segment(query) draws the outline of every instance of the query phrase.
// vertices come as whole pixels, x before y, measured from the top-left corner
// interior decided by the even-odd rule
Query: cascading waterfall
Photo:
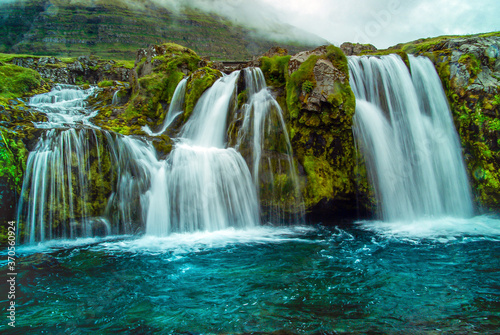
[[[252,172],[253,181],[257,188],[263,212],[263,220],[275,223],[298,222],[303,218],[304,210],[296,170],[294,166],[291,146],[282,111],[279,105],[267,88],[264,76],[261,70],[257,68],[246,68],[244,72],[248,101],[242,106],[243,114],[243,121],[238,133],[236,149],[243,152],[247,152],[251,159],[246,160]]]
[[[261,219],[276,224],[299,221],[304,213],[297,176],[293,163],[291,147],[280,107],[267,89],[261,69],[247,69],[222,77],[202,95],[185,125],[181,128],[173,150],[166,160],[159,160],[151,143],[105,131],[92,124],[90,120],[98,112],[86,107],[85,99],[94,93],[94,88],[85,91],[73,86],[58,86],[51,92],[33,97],[29,105],[48,115],[48,121],[36,125],[47,130],[29,156],[18,213],[18,221],[24,225],[26,241],[33,242],[56,238],[70,238],[112,234],[134,233],[144,228],[148,235],[164,236],[174,232],[213,231],[230,227],[245,228],[259,224]],[[187,79],[183,79],[178,85],[161,130],[155,133],[147,129],[152,136],[161,135],[182,111]],[[237,88],[239,79],[245,81],[247,102],[238,110]],[[228,135],[229,123],[236,120],[242,123],[238,132]]]
[[[70,125],[82,124],[87,126],[91,126],[90,119],[95,116],[98,112],[87,109],[85,103],[85,99],[94,94],[95,88],[90,88],[86,90],[76,89],[74,85],[56,85],[51,92],[34,96],[30,100],[30,104],[33,108],[46,114],[49,122],[43,122],[35,124],[39,128],[49,129],[56,128],[64,128]]]
[[[454,127],[447,101],[438,76],[430,60],[423,57],[409,56],[411,75],[404,61],[396,55],[378,57],[349,57],[350,83],[356,98],[356,113],[354,119],[354,134],[360,149],[365,159],[370,179],[373,184],[382,219],[389,221],[413,220],[425,217],[458,216],[467,217],[472,215],[473,210],[469,186],[457,133]]]
[[[37,128],[48,129],[29,156],[18,209],[18,223],[24,224],[25,240],[30,243],[56,238],[70,238],[92,236],[96,234],[114,234],[133,233],[132,222],[137,220],[137,208],[141,206],[139,194],[144,193],[149,187],[149,164],[154,158],[154,149],[151,145],[133,139],[123,138],[93,126],[88,120],[97,113],[85,107],[85,99],[94,93],[94,89],[81,90],[74,86],[58,86],[51,92],[33,97],[30,101],[31,106],[47,115],[48,121],[37,124]]]
[[[234,103],[239,72],[234,72],[230,75],[222,77],[209,89],[204,93],[196,105],[190,118],[181,131],[178,141],[168,160],[169,167],[161,166],[154,175],[153,185],[163,184],[163,187],[153,187],[150,192],[150,205],[147,218],[147,234],[164,235],[173,232],[185,232],[199,230],[215,230],[230,227],[249,227],[259,223],[257,195],[247,166],[242,156],[234,149],[225,147],[228,114]],[[158,199],[162,199],[166,203],[160,204]]]
[[[196,105],[190,118],[181,131],[175,147],[169,158],[153,175],[152,188],[149,193],[150,204],[147,216],[147,234],[164,235],[174,232],[184,232],[200,230],[212,231],[229,227],[245,228],[258,224],[260,219],[277,224],[288,222],[299,222],[304,212],[297,176],[293,163],[291,147],[280,107],[267,89],[261,69],[248,68],[243,71],[246,88],[247,103],[242,106],[242,124],[235,142],[235,148],[228,147],[228,121],[236,116],[237,104],[237,84],[242,74],[239,70],[221,78],[208,90],[204,93]],[[264,213],[260,213],[259,202]]]

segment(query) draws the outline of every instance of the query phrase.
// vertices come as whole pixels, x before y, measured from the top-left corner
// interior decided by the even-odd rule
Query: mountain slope
[[[142,0],[131,2],[124,0],[17,0],[0,5],[0,52],[9,52],[67,56],[93,54],[101,56],[128,59],[133,58],[137,49],[154,43],[171,42],[181,44],[192,49],[201,55],[219,59],[243,60],[262,53],[278,44],[294,52],[310,48],[326,42],[313,35],[307,38],[308,42],[288,44],[259,38],[256,32],[236,25],[217,15],[209,14],[193,9],[185,9],[179,12],[157,5],[150,0]],[[284,31],[288,27],[283,25]]]

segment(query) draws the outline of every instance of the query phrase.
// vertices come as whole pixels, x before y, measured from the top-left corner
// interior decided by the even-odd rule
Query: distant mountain
[[[25,53],[39,55],[73,56],[94,54],[102,57],[132,59],[135,55],[136,50],[155,43],[172,42],[191,48],[200,55],[222,60],[245,60],[261,54],[273,46],[279,45],[286,48],[292,53],[329,43],[314,35],[300,31],[300,41],[288,41],[284,43],[274,40],[277,32],[294,32],[296,37],[298,29],[282,23],[276,22],[268,33],[242,27],[220,16],[191,8],[172,10],[160,5],[152,0],[3,0],[0,4],[0,53]]]

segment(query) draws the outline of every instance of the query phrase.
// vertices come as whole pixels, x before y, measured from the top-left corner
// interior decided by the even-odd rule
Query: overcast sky
[[[314,33],[336,44],[348,41],[373,44],[380,49],[402,42],[410,41],[421,38],[450,34],[465,34],[496,31],[500,30],[500,0],[349,0],[261,0],[275,8],[281,18],[296,26]]]
[[[191,6],[217,13],[230,18],[237,22],[259,28],[272,26],[273,21],[279,20],[315,34],[337,45],[347,41],[373,44],[378,48],[384,48],[402,42],[406,42],[421,38],[452,34],[467,34],[496,31],[500,31],[500,0],[182,0],[152,0],[161,3],[168,4],[168,7]]]

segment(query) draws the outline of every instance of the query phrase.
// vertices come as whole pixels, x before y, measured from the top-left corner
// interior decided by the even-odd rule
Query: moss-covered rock
[[[188,80],[186,89],[185,106],[185,110],[183,116],[185,122],[189,117],[193,111],[195,106],[199,99],[206,90],[214,84],[216,80],[222,77],[222,73],[218,70],[213,69],[209,67],[203,67],[192,73]]]
[[[352,120],[355,109],[355,97],[349,85],[349,75],[346,57],[340,49],[334,46],[324,46],[311,51],[300,53],[291,57],[288,67],[286,86],[286,106],[289,113],[290,125],[290,136],[295,157],[304,180],[303,195],[306,209],[312,213],[329,215],[333,217],[354,215],[357,210],[357,197],[359,193],[368,194],[368,187],[365,176],[360,176],[357,170],[356,152],[352,132]],[[367,201],[360,205],[369,209],[371,203]],[[363,199],[369,199],[365,195]]]
[[[274,55],[271,57],[265,56],[261,57],[260,62],[260,67],[266,77],[267,85],[273,87],[280,87],[286,85],[286,79],[288,68],[288,64],[290,60],[291,56],[285,54],[279,53]]]
[[[129,61],[123,61],[107,60],[92,56],[81,56],[77,58],[62,58],[26,55],[18,55],[0,54],[0,61],[36,71],[43,80],[57,83],[82,85],[83,84],[96,84],[103,81],[110,81],[114,80],[121,81],[129,81],[132,73],[133,62]]]

